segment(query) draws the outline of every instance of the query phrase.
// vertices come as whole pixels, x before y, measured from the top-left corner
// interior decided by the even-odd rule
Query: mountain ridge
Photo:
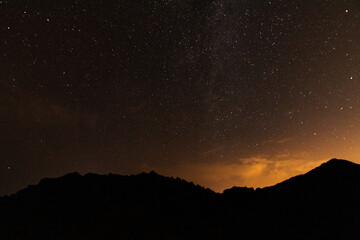
[[[70,173],[58,178],[46,178],[41,180],[39,184],[27,187],[12,195],[0,198],[0,237],[7,239],[236,239],[290,239],[316,239],[353,239],[360,234],[360,205],[360,165],[344,160],[332,159],[305,174],[296,176],[270,187],[262,188],[233,187],[220,194],[209,189],[178,178],[160,176],[155,171],[126,176],[113,174],[101,175],[89,173],[82,176],[78,173]]]
[[[193,183],[177,177],[169,177],[161,175],[157,173],[153,170],[152,170],[148,172],[142,172],[138,174],[125,175],[113,174],[114,173],[105,174],[87,173],[83,175],[77,172],[71,172],[59,177],[51,178],[46,177],[40,180],[39,184],[30,185],[22,189],[15,193],[8,195],[0,196],[0,198],[13,196],[27,188],[30,188],[48,181],[53,181],[57,179],[74,178],[84,177],[92,175],[95,176],[110,176],[129,177],[144,176],[148,175],[151,176],[155,176],[172,179],[179,179],[189,183]],[[244,186],[233,186],[232,188],[226,189],[222,192],[235,188],[241,188],[245,189],[245,188],[257,190],[255,189],[264,189],[271,188],[295,178],[301,177],[314,171],[317,171],[326,167],[335,165],[340,166],[349,166],[353,167],[356,166],[360,169],[360,165],[350,161],[342,159],[333,158],[328,161],[323,163],[319,166],[315,168],[304,174],[300,174],[273,185],[261,188],[257,188]],[[209,188],[196,184],[193,185],[208,189],[214,192],[211,188]],[[223,193],[218,193],[221,194]]]

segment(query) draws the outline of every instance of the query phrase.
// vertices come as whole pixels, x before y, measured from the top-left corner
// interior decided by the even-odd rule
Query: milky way
[[[37,183],[42,177],[56,177],[72,171],[86,172],[130,174],[153,170],[168,176],[179,176],[219,191],[233,185],[266,186],[303,172],[332,157],[345,158],[360,163],[360,48],[360,4],[355,1],[256,1],[250,0],[228,1],[186,0],[142,1],[127,1],[123,0],[54,2],[46,1],[4,1],[0,2],[0,38],[1,44],[0,67],[0,194],[13,193],[26,185]]]

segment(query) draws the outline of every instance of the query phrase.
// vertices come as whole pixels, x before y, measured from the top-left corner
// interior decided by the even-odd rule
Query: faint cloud
[[[203,152],[204,155],[206,155],[220,151],[224,149],[226,147],[224,146],[220,146],[213,148],[207,151]]]
[[[288,142],[292,140],[292,138],[286,138],[276,141],[276,143],[281,144]]]

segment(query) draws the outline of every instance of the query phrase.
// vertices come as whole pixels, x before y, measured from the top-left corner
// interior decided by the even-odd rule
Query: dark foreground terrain
[[[30,186],[9,197],[0,198],[0,239],[164,239],[168,240],[175,239],[360,239],[360,165],[343,160],[333,159],[308,173],[290,179],[271,187],[259,189],[233,187],[219,194],[179,179],[163,177],[153,172],[130,176],[88,174],[83,177],[75,172],[56,179],[43,179],[37,186]]]

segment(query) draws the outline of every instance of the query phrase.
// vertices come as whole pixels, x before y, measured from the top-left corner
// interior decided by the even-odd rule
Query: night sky
[[[159,0],[135,1],[123,0],[95,1],[91,0],[67,1],[11,1],[1,0],[0,8],[0,195],[13,193],[46,177],[57,177],[69,172],[134,174],[153,170],[167,176],[178,176],[220,192],[234,185],[260,187],[274,184],[289,177],[303,173],[335,156],[360,163],[360,5],[357,1],[257,0],[219,1],[197,0]]]

